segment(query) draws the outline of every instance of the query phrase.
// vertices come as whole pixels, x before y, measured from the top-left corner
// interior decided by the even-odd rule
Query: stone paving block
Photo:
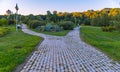
[[[38,33],[35,32],[27,29],[25,25],[22,26],[25,28],[21,30],[24,32],[30,34],[36,35],[44,38],[44,41],[38,46],[38,50],[33,53],[33,54],[26,64],[20,72],[120,72],[120,64],[118,62],[114,62],[110,59],[103,53],[97,50],[93,47],[89,45],[88,45],[81,40],[79,34],[80,34],[79,29],[80,28],[75,28],[75,30],[70,31],[67,35],[62,37],[58,36],[47,35]]]

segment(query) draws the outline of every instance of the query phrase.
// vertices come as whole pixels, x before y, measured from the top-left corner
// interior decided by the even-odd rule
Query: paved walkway
[[[23,25],[23,27],[22,31],[26,33],[39,36],[44,38],[45,39],[38,48],[38,50],[33,53],[33,54],[21,71],[22,72],[120,72],[120,64],[119,64],[116,62],[112,63],[114,62],[106,56],[106,55],[92,47],[88,45],[81,41],[79,34],[79,28],[75,28],[74,30],[70,32],[65,36],[61,37],[57,36],[46,35],[38,33],[32,31],[27,29],[25,25]]]

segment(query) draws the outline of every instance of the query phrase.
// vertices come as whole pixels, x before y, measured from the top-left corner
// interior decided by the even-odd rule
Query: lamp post
[[[21,14],[20,17],[20,26],[22,23],[21,18]]]
[[[16,31],[18,31],[17,22],[18,24],[18,11],[19,9],[17,3],[15,7],[16,11]]]

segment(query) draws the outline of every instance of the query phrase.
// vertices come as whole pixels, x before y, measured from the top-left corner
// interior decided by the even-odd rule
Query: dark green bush
[[[116,30],[120,32],[120,21],[114,21],[114,23]]]
[[[104,26],[100,29],[102,29],[102,31],[106,31],[106,27]]]
[[[85,24],[81,24],[81,26],[85,26]]]
[[[4,18],[0,19],[0,26],[8,25],[8,20]]]
[[[14,20],[9,20],[8,23],[9,25],[13,25],[17,22]]]
[[[115,30],[115,26],[103,26],[102,29],[102,31],[107,32],[113,32],[111,31]]]
[[[39,26],[45,25],[45,22],[43,21],[33,20],[29,22],[29,27],[32,28],[37,28]]]
[[[63,27],[64,30],[72,30],[74,27],[74,23],[71,21],[62,21],[64,22],[60,22],[60,26]]]

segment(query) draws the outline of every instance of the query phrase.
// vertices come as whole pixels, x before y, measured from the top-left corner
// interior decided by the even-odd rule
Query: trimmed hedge
[[[6,35],[10,30],[11,29],[0,27],[0,37]]]
[[[29,21],[29,27],[35,29],[33,28],[37,28],[39,26],[45,25],[45,22],[44,21],[32,20],[33,21]]]
[[[64,30],[72,30],[74,27],[74,23],[71,21],[64,21],[59,23],[61,27],[63,27]]]

